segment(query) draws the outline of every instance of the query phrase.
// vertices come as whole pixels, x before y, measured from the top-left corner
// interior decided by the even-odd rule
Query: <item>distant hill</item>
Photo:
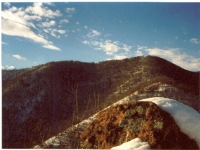
[[[128,59],[107,61],[96,63],[89,63],[74,61],[68,61],[52,62],[34,67],[25,69],[15,70],[2,70],[2,86],[3,140],[3,148],[30,148],[60,132],[83,119],[88,117],[122,98],[130,95],[137,100],[149,97],[158,96],[173,98],[181,102],[190,106],[199,111],[199,73],[188,71],[161,58],[153,56],[137,57]],[[73,116],[77,116],[75,120]]]

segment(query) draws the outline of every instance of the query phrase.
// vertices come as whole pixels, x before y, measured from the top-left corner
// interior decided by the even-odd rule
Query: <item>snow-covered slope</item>
[[[150,101],[154,103],[160,107],[162,109],[170,114],[174,119],[177,124],[180,128],[183,133],[187,134],[190,138],[195,140],[197,143],[200,150],[200,114],[192,108],[177,101],[171,99],[160,97],[152,97],[154,98],[149,98],[141,100],[142,101]],[[128,150],[141,149],[149,149],[148,145],[146,142],[142,142],[139,138],[137,138],[125,143],[122,144],[122,145],[112,148],[113,149],[124,149]]]
[[[180,128],[183,133],[187,134],[190,138],[195,140],[199,147],[200,149],[200,115],[197,111],[190,107],[179,102],[178,101],[167,98],[159,97],[152,97],[154,98],[150,98],[139,100],[142,101],[150,101],[154,103],[160,107],[162,109],[170,114],[174,119],[177,124]],[[137,138],[118,146],[112,148],[115,149],[125,149],[129,150],[136,149],[149,149],[150,146],[149,146],[147,142],[143,142],[138,138]],[[64,132],[59,134],[57,137],[60,137],[58,138],[54,137],[44,142],[47,146],[48,145],[54,146],[58,148],[60,143],[59,139],[62,139],[62,136],[67,137],[66,133],[73,129],[70,128]],[[88,125],[95,120],[95,118],[98,113],[93,116],[83,121],[74,127],[75,128],[80,128],[81,130],[82,131],[87,128]],[[104,110],[109,108],[112,106],[114,106],[132,102],[135,101],[129,97],[127,97],[119,101],[104,109]],[[43,147],[37,146],[33,148],[45,148]]]
[[[144,99],[141,101],[150,101],[156,104],[162,109],[169,113],[174,119],[177,124],[180,128],[182,132],[186,134],[192,139],[194,139],[197,143],[200,150],[200,114],[192,108],[177,101],[171,99],[159,97],[155,97],[153,98]]]

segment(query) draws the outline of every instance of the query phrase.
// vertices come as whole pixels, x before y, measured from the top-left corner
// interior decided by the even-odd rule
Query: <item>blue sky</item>
[[[51,61],[70,60],[74,60],[86,62],[97,62],[114,59],[121,59],[139,56],[154,55],[164,58],[186,69],[193,71],[200,71],[200,3],[162,3],[132,2],[75,2],[35,3],[26,3],[22,2],[18,3],[11,3],[3,2],[1,11],[2,55],[2,68],[7,69],[31,67],[37,65],[46,63]]]

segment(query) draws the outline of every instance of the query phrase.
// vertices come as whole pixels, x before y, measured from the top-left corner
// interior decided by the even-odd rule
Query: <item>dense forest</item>
[[[199,111],[199,72],[194,72],[188,71],[168,61],[158,57],[153,56],[137,57],[120,60],[113,60],[96,63],[89,63],[74,61],[68,61],[52,62],[30,68],[15,70],[2,70],[2,114],[3,148],[30,148],[36,145],[71,126],[76,123],[90,116],[109,105],[125,97],[130,95],[137,100],[147,97],[159,96],[173,98],[181,102],[190,106]]]

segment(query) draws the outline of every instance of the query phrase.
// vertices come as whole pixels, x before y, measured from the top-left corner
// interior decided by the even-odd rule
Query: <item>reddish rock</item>
[[[113,107],[103,111],[98,114],[94,122],[91,123],[86,130],[82,132],[81,137],[82,141],[81,148],[97,148],[108,149],[121,144],[127,141],[129,141],[137,137],[144,141],[148,142],[153,149],[199,149],[195,141],[190,139],[187,135],[181,132],[179,127],[176,124],[174,120],[169,113],[166,112],[161,109],[155,104],[151,102],[132,102],[134,103],[125,104]]]

